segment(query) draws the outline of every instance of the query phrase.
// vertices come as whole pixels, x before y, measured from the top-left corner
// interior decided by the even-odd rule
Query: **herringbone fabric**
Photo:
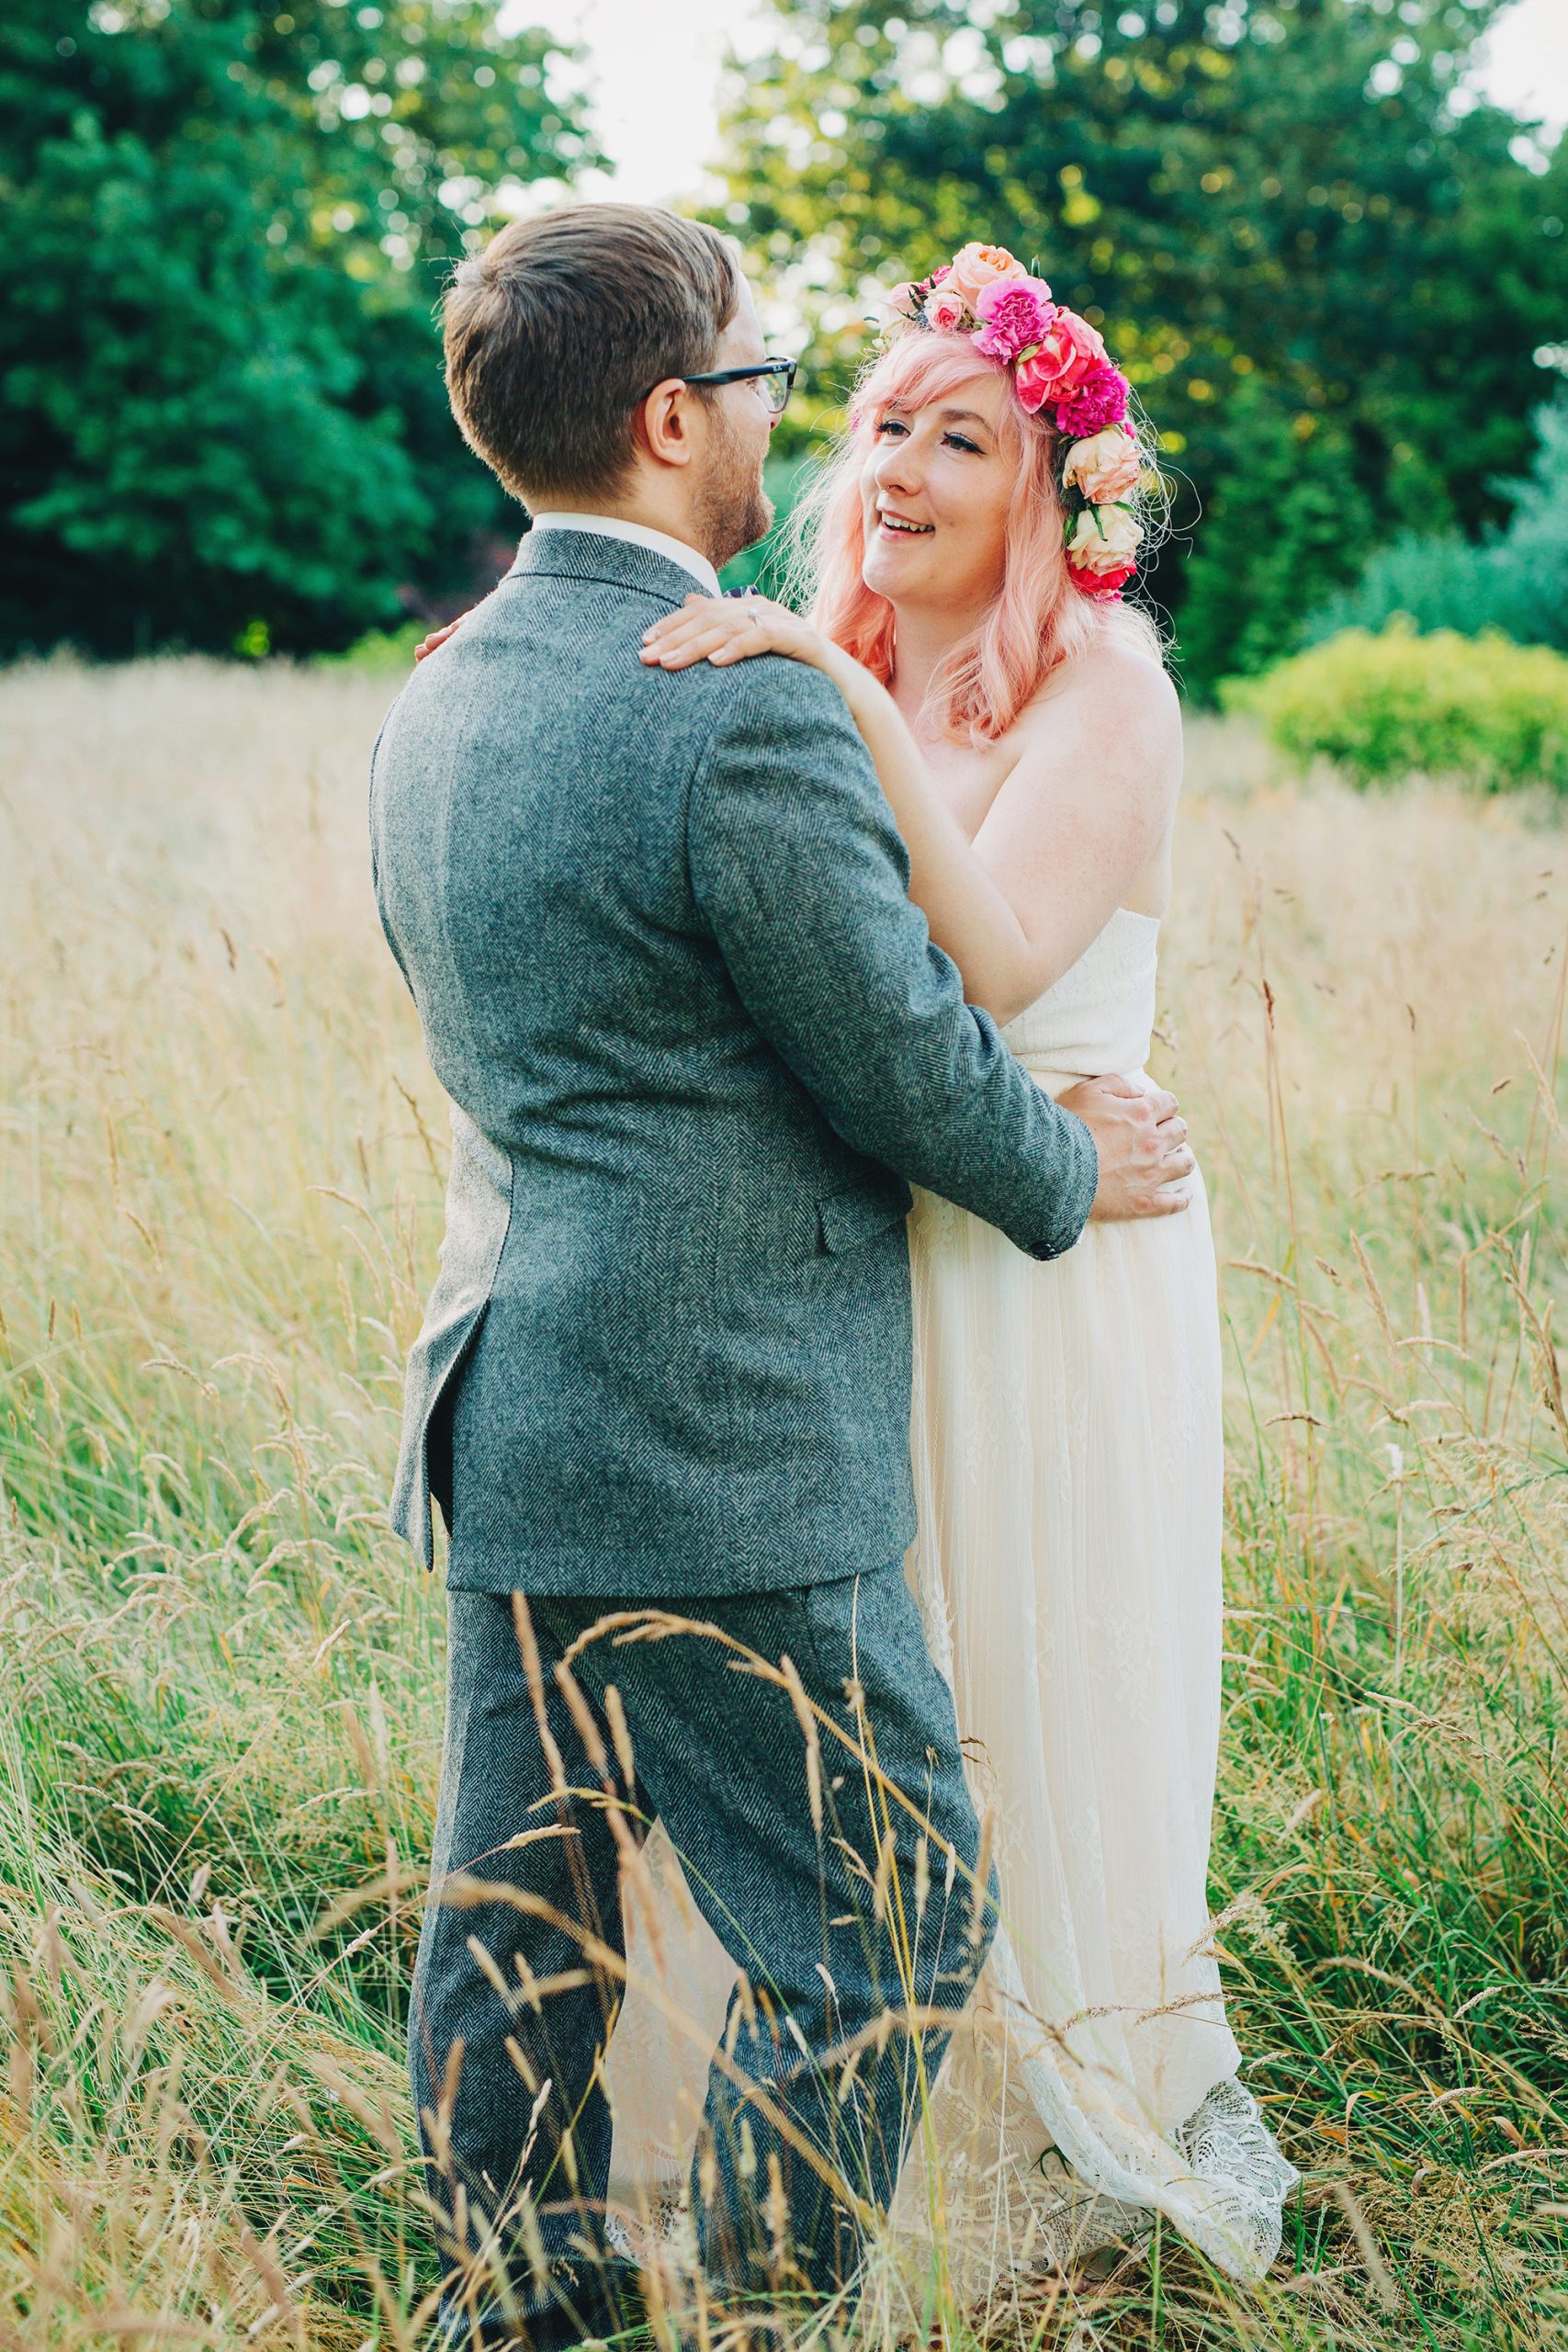
[[[688,575],[655,552],[591,535],[555,530],[528,542],[501,588],[412,679],[384,728],[373,765],[372,828],[378,906],[453,1107],[454,1153],[441,1272],[410,1363],[394,1522],[431,1559],[427,1445],[432,1412],[449,1383],[454,1585],[552,1594],[665,1597],[776,1589],[838,1578],[905,1551],[915,1529],[908,1447],[911,1363],[906,1177],[978,1213],[1033,1256],[1051,1258],[1077,1238],[1096,1186],[1093,1141],[1012,1060],[907,898],[908,861],[874,772],[837,691],[815,670],[775,657],[667,674],[638,661],[642,629],[689,593]]]

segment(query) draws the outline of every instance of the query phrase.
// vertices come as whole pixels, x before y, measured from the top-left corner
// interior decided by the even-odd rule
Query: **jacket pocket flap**
[[[872,1191],[859,1184],[818,1199],[820,1240],[825,1250],[836,1254],[856,1248],[906,1220],[912,1200],[908,1186],[900,1183],[896,1192],[886,1190]]]

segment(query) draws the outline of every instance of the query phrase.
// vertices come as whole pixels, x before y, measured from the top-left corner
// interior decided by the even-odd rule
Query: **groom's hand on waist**
[[[1089,1127],[1100,1157],[1099,1182],[1090,1216],[1096,1221],[1123,1220],[1179,1214],[1190,1204],[1196,1162],[1187,1142],[1188,1129],[1174,1095],[1116,1076],[1083,1081],[1058,1098],[1061,1107],[1073,1113]]]

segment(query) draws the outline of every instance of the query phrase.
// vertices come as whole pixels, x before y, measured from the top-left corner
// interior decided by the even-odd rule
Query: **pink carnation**
[[[976,348],[985,356],[1011,365],[1024,349],[1043,342],[1055,312],[1048,286],[1039,279],[1024,278],[1017,280],[996,280],[985,287],[976,299],[976,312],[982,323],[973,339]]]
[[[1059,430],[1075,438],[1089,437],[1124,420],[1131,390],[1127,379],[1107,360],[1092,361],[1066,399],[1060,400],[1055,408],[1055,421]]]

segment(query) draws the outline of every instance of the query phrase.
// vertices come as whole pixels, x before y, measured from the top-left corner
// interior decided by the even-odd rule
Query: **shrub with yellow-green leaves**
[[[1378,635],[1354,628],[1303,651],[1256,679],[1230,681],[1223,692],[1227,707],[1257,716],[1278,748],[1304,765],[1319,756],[1337,762],[1359,786],[1395,782],[1413,775],[1458,778],[1491,792],[1542,786],[1568,792],[1568,658],[1541,646],[1519,646],[1495,633],[1470,639],[1447,629],[1418,636],[1410,623],[1398,618]]]

